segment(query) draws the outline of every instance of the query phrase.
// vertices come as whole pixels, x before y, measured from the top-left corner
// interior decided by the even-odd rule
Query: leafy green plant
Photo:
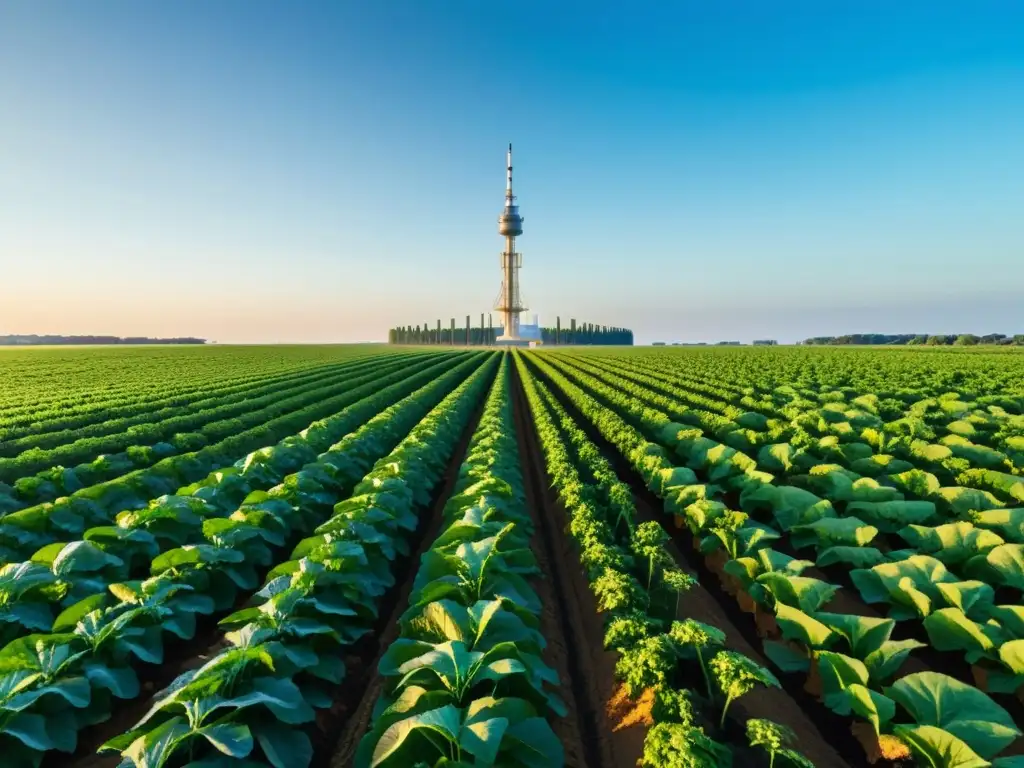
[[[667,568],[662,571],[662,576],[665,586],[676,594],[675,610],[672,615],[673,619],[679,615],[679,606],[683,593],[693,588],[697,582],[695,578],[691,575],[678,568]]]
[[[693,619],[673,622],[669,635],[677,645],[679,651],[683,656],[694,655],[702,671],[709,699],[713,696],[705,655],[710,651],[724,646],[725,640],[725,634],[719,629]]]
[[[410,687],[408,696],[377,715],[371,731],[360,744],[354,763],[357,768],[381,768],[415,765],[563,765],[564,759],[563,748],[544,719],[536,715],[527,702],[511,698],[479,697],[463,709],[450,704],[434,708],[430,692]]]
[[[702,729],[673,723],[658,723],[648,732],[640,765],[652,768],[730,768],[732,764],[732,753],[726,746],[708,737]]]
[[[652,581],[656,566],[663,567],[668,559],[663,546],[668,540],[668,536],[660,524],[654,521],[650,521],[641,524],[634,530],[631,539],[631,546],[634,553],[647,560],[647,590],[650,594]]]
[[[676,661],[676,648],[668,635],[660,634],[640,639],[633,647],[624,649],[616,664],[616,677],[622,680],[628,695],[633,696],[646,688],[656,688],[665,684],[675,667]]]
[[[751,747],[760,747],[769,753],[769,768],[774,768],[777,757],[782,757],[785,762],[797,768],[814,768],[814,764],[801,754],[791,747],[796,741],[796,736],[791,730],[782,725],[766,719],[751,718],[746,724],[746,733]]]
[[[597,606],[599,611],[606,612],[624,612],[643,609],[647,606],[647,594],[640,583],[632,575],[606,566],[599,576],[591,581],[591,588],[597,598]]]
[[[607,623],[604,640],[604,648],[625,649],[652,635],[655,631],[654,623],[646,614],[639,611],[628,615],[615,616]]]
[[[759,685],[781,688],[780,682],[771,672],[744,655],[734,651],[721,650],[708,662],[711,672],[719,689],[725,697],[720,720],[720,728],[724,726],[730,704],[736,699],[746,694]]]
[[[990,760],[1021,734],[1010,715],[987,695],[975,688],[946,675],[933,672],[919,672],[902,678],[885,690],[885,694],[912,716],[915,725],[896,725],[894,732],[909,745],[917,757],[933,765],[946,764],[937,762],[955,756],[957,765],[968,764],[970,759]]]

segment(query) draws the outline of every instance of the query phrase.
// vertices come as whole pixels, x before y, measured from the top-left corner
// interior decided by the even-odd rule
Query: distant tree
[[[954,344],[958,346],[962,346],[977,345],[980,340],[978,336],[971,334],[962,334],[956,338]]]
[[[987,334],[981,337],[979,343],[984,344],[1001,344],[1006,337],[1005,334],[997,334]]]

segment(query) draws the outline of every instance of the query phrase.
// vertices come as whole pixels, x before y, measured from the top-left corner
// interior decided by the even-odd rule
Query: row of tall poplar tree
[[[389,330],[389,343],[405,345],[492,345],[503,329],[492,325],[490,317],[486,326],[482,314],[479,327],[471,325],[470,316],[466,316],[465,326],[457,327],[453,317],[448,327],[442,327],[440,319],[434,327],[427,324],[413,326],[401,326]],[[572,318],[568,327],[563,328],[559,318],[555,327],[541,327],[541,342],[546,345],[566,344],[579,345],[633,345],[633,332],[627,328],[603,326],[592,323],[578,323]]]

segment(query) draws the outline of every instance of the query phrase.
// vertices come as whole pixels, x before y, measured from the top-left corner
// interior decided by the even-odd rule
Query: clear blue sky
[[[378,2],[45,2],[7,0],[0,10],[0,332],[200,335],[220,341],[348,341],[384,338],[389,325],[475,316],[491,307],[500,283],[496,218],[502,205],[505,145],[515,143],[516,187],[525,221],[523,289],[532,311],[553,324],[555,315],[633,327],[639,341],[780,338],[850,332],[1024,332],[1024,4],[1018,2],[885,0],[745,2],[481,2],[477,0],[382,0]]]

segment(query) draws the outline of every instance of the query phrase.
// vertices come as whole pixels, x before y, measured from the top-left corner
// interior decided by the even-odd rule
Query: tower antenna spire
[[[509,143],[507,155],[507,175],[506,196],[507,200],[512,198],[512,144]]]
[[[503,275],[503,282],[501,292],[494,306],[503,318],[503,333],[496,341],[516,344],[520,341],[519,330],[519,315],[526,310],[520,295],[518,273],[522,263],[522,255],[515,251],[515,238],[523,233],[523,218],[519,213],[512,190],[512,146],[511,141],[508,146],[506,165],[507,169],[505,203],[504,210],[498,219],[499,234],[505,237],[506,245],[504,252],[500,255]]]

